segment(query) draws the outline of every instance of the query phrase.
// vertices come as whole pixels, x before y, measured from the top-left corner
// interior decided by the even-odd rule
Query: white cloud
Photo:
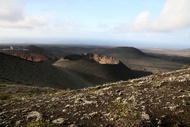
[[[132,30],[133,29],[138,31],[139,30],[146,29],[148,25],[149,19],[150,14],[149,13],[148,11],[145,11],[141,13],[135,18],[134,22]]]
[[[47,25],[49,20],[48,16],[44,15],[35,15],[27,14],[27,12],[25,12],[24,8],[21,2],[21,0],[1,0],[0,3],[0,28],[20,28],[31,29],[36,27],[43,26]]]
[[[44,16],[25,16],[24,19],[14,22],[0,21],[0,28],[17,28],[32,29],[38,27],[47,25],[48,23],[48,17]]]
[[[158,19],[153,22],[152,22],[151,26],[153,30],[164,31],[179,29],[184,28],[190,26],[190,13],[189,15],[190,9],[190,0],[167,0],[167,1],[164,6]]]
[[[23,13],[23,9],[20,3],[16,0],[13,1],[9,0],[1,0],[0,3],[0,20],[13,22],[15,21],[22,20],[24,15]]]
[[[181,29],[188,27],[190,27],[190,13],[189,15],[190,9],[190,0],[167,0],[164,6],[161,11],[160,15],[156,18],[154,19],[150,19],[150,12],[146,11],[143,12],[138,15],[131,26],[129,26],[129,24],[124,26],[127,29],[125,30],[140,31],[171,31]],[[119,28],[123,27],[123,26],[119,26]]]
[[[107,29],[108,27],[109,26],[105,23],[99,23],[97,27],[103,29]]]

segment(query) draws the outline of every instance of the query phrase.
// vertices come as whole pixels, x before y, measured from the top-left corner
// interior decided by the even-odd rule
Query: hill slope
[[[114,57],[118,57],[119,54],[122,58],[122,56],[126,58],[132,58],[136,59],[137,58],[148,57],[148,55],[136,48],[132,47],[117,47],[115,48],[107,49],[103,51],[99,52],[102,54],[109,54],[109,55]]]
[[[50,93],[44,93],[46,95],[39,94],[39,96],[31,97],[27,99],[21,98],[14,98],[14,100],[1,97],[0,118],[0,126],[16,126],[36,125],[38,124],[47,126],[48,125],[66,127],[76,127],[80,126],[87,127],[95,127],[99,126],[106,127],[126,127],[130,126],[153,127],[157,126],[164,127],[190,127],[190,106],[190,84],[189,86],[190,78],[190,68],[178,71],[157,75],[152,75],[147,77],[125,81],[102,85],[85,89],[70,91],[59,91],[52,95],[53,90],[49,90]],[[6,92],[9,87],[5,85],[0,85],[0,91]],[[30,120],[32,119],[36,120],[37,122]],[[20,91],[19,87],[16,91]],[[29,90],[33,88],[25,88]],[[43,93],[44,90],[39,91]]]
[[[99,77],[112,81],[125,80],[136,77],[136,75],[132,70],[127,67],[121,62],[117,60],[112,57],[104,57],[97,55],[99,54],[94,54],[86,53],[88,54],[77,55],[73,55],[67,56],[59,60],[52,65],[62,68],[66,68],[69,69],[82,73]]]
[[[39,62],[37,63],[15,57],[1,53],[0,54],[0,82],[3,83],[8,83],[10,84],[15,83],[26,84],[36,86],[47,86],[55,88],[68,89],[66,88],[75,89],[82,88],[90,86],[97,84],[101,84],[109,81],[98,77],[86,75],[73,71],[67,69],[63,69],[61,70],[45,62]]]

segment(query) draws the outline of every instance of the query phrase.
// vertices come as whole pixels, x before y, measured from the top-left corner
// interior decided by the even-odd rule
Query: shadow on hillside
[[[0,77],[0,84],[19,84],[28,85],[30,84],[19,82],[21,81],[17,81],[9,79],[2,77]]]
[[[137,77],[138,78],[146,76],[153,74],[152,72],[145,71],[137,70],[133,70]]]

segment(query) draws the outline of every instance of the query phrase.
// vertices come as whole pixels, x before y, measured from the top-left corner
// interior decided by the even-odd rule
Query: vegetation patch
[[[131,104],[126,102],[122,102],[118,100],[116,100],[112,103],[114,104],[108,108],[109,116],[111,121],[114,122],[115,127],[116,126],[134,126],[138,124],[139,122],[138,123],[138,119],[140,116],[140,112],[136,111],[136,107],[135,106]]]
[[[8,100],[10,97],[11,96],[7,93],[1,93],[0,96],[0,100]]]
[[[190,67],[188,65],[184,65],[183,64],[182,69],[186,69]]]
[[[34,120],[32,120],[25,126],[28,127],[53,127],[49,120],[41,120],[37,121],[33,119]]]

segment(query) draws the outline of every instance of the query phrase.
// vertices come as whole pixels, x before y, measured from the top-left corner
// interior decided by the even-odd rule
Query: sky
[[[133,46],[140,47],[169,48],[190,48],[190,0],[116,0],[0,0],[0,43],[17,43],[21,42],[28,43],[69,43],[75,43],[99,45]]]

